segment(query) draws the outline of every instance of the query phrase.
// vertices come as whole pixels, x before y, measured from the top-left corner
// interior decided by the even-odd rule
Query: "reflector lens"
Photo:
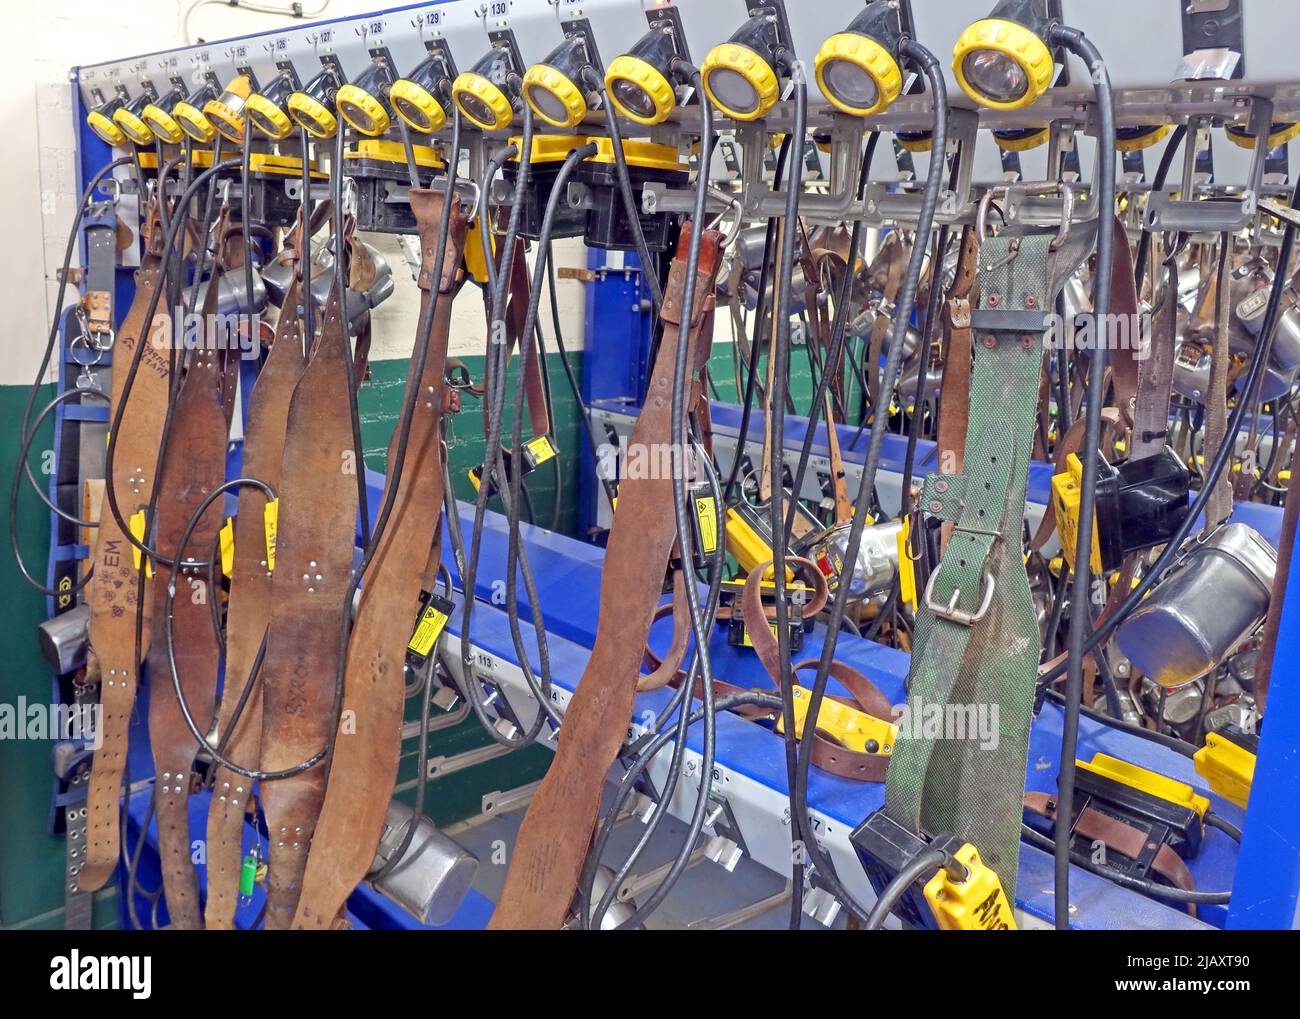
[[[615,83],[612,97],[618,105],[639,117],[646,118],[653,117],[657,113],[656,105],[652,97],[641,87],[630,81],[623,79]]]
[[[757,109],[759,102],[758,94],[747,78],[728,68],[718,68],[710,76],[710,86],[719,104],[738,113],[751,113]]]
[[[847,105],[857,108],[873,107],[878,100],[879,92],[874,81],[861,67],[845,60],[836,59],[828,62],[823,68],[823,79],[826,86],[835,96]]]
[[[1028,77],[1021,66],[1007,55],[991,50],[970,52],[963,60],[963,70],[968,82],[982,94],[999,102],[1013,102],[1024,97],[1029,87]]]

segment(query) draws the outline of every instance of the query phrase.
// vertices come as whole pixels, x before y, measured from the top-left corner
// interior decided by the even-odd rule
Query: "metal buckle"
[[[961,595],[961,588],[955,589],[947,605],[936,603],[933,598],[933,590],[940,573],[937,569],[927,582],[924,598],[925,605],[937,616],[959,624],[970,626],[979,621],[985,616],[991,605],[996,584],[992,573],[985,573],[983,579],[983,591],[979,607],[973,613],[957,609],[956,604]]]
[[[977,237],[982,241],[987,234],[988,214],[995,196],[1010,197],[1013,193],[1036,196],[1060,194],[1062,198],[1061,224],[1057,237],[1050,243],[1050,250],[1056,251],[1065,243],[1069,235],[1075,202],[1075,187],[1069,183],[1062,181],[998,184],[990,187],[981,198],[978,206],[976,222]]]

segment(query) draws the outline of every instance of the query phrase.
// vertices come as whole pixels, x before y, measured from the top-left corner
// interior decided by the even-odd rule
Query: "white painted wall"
[[[4,247],[0,268],[6,311],[11,325],[0,366],[0,385],[31,384],[56,307],[57,275],[78,200],[71,91],[68,78],[70,67],[164,49],[184,43],[183,18],[188,10],[190,38],[214,39],[270,30],[293,19],[240,10],[218,0],[195,7],[193,0],[9,0],[4,7],[4,30],[0,35],[0,129],[8,143],[0,167],[0,192],[5,202]],[[374,357],[408,357],[414,334],[419,294],[399,260],[393,238],[379,241],[399,272],[399,291],[379,311]],[[452,342],[454,354],[471,354],[483,351],[483,314],[477,290],[468,287],[457,303]],[[561,281],[560,296],[566,339],[572,350],[581,346],[583,314],[582,284]],[[393,5],[381,0],[328,0],[320,17],[333,18]],[[579,241],[556,244],[557,264],[586,266],[585,253]],[[306,0],[307,11],[321,11],[322,3]]]

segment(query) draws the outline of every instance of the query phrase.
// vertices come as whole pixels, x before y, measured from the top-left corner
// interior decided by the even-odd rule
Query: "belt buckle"
[[[947,605],[935,602],[933,595],[933,589],[940,573],[937,569],[927,582],[924,598],[925,605],[937,616],[962,625],[971,626],[981,620],[987,613],[991,605],[996,585],[995,579],[991,573],[984,573],[982,583],[983,591],[978,608],[972,612],[955,608],[961,593],[961,588],[955,589]]]

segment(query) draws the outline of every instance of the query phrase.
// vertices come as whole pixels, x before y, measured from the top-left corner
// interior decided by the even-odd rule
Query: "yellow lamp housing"
[[[886,110],[902,92],[903,76],[898,57],[902,31],[898,6],[893,0],[872,0],[844,31],[828,38],[817,53],[814,64],[816,83],[837,110],[852,116],[869,116]]]
[[[1132,153],[1142,151],[1156,144],[1170,134],[1172,130],[1172,125],[1148,125],[1121,127],[1116,129],[1116,149],[1122,153]]]
[[[1050,130],[1046,127],[1029,127],[1025,128],[996,129],[992,131],[993,140],[1002,151],[1019,153],[1032,150],[1048,143],[1050,139]]]
[[[520,96],[521,78],[509,47],[501,46],[490,49],[469,71],[460,73],[453,82],[452,93],[454,102],[464,116],[474,125],[485,131],[498,131],[508,129],[514,121],[514,105]]]
[[[288,114],[288,99],[300,88],[297,76],[291,67],[284,67],[266,86],[248,97],[246,108],[247,117],[258,131],[272,141],[281,141],[293,132],[294,122]]]
[[[125,100],[121,95],[115,95],[106,100],[102,100],[87,113],[86,124],[102,141],[113,147],[125,147],[128,141],[127,136],[114,119],[115,112],[124,106]]]
[[[217,134],[216,127],[203,111],[207,103],[217,98],[216,86],[206,83],[186,99],[179,102],[172,108],[171,115],[186,135],[196,142],[203,144],[209,144]]]
[[[558,46],[541,62],[530,67],[523,77],[522,90],[524,98],[537,116],[547,124],[560,129],[569,129],[581,123],[589,109],[583,80],[587,72],[594,69],[586,39],[580,35],[572,35]]]
[[[253,87],[252,79],[246,74],[239,74],[228,82],[220,96],[205,103],[203,112],[223,138],[235,144],[242,144],[244,139],[245,123],[244,111]]]
[[[338,124],[336,113],[337,93],[344,83],[341,72],[336,65],[328,64],[304,87],[293,92],[286,101],[287,113],[296,124],[316,139],[328,139],[334,137]]]
[[[962,91],[979,105],[994,109],[1011,110],[1027,107],[1036,101],[1050,86],[1055,72],[1055,62],[1047,41],[1054,26],[1047,0],[1001,0],[986,19],[975,22],[963,31],[954,47],[953,70]]]
[[[701,68],[703,87],[710,102],[730,119],[746,122],[761,119],[772,109],[779,97],[778,56],[783,50],[775,17],[768,14],[752,16],[728,41],[713,48],[707,55]]]
[[[338,90],[336,98],[338,113],[347,123],[361,134],[370,137],[376,137],[385,133],[392,122],[387,102],[387,96],[393,82],[392,72],[386,60],[376,59],[352,83],[343,85]]]
[[[897,131],[895,136],[900,146],[905,150],[912,153],[919,153],[928,152],[932,149],[933,141],[933,132],[927,129],[918,131]]]
[[[1273,122],[1269,127],[1268,149],[1272,150],[1288,143],[1300,133],[1300,123]],[[1243,125],[1227,124],[1224,128],[1225,134],[1230,141],[1243,149],[1254,150],[1257,137],[1249,133]]]
[[[628,53],[619,56],[611,62],[605,75],[606,94],[617,112],[629,120],[645,126],[654,126],[665,121],[677,105],[676,84],[685,77],[678,68],[679,62],[675,35],[670,24],[652,29],[637,42]]]
[[[179,144],[185,139],[185,132],[173,115],[174,108],[186,97],[180,86],[174,85],[169,91],[144,107],[140,115],[155,137],[161,141],[173,145]]]
[[[431,52],[412,72],[394,82],[390,91],[390,101],[396,115],[412,129],[422,134],[434,134],[446,124],[451,84],[442,53]]]
[[[116,110],[113,115],[113,120],[131,142],[138,146],[152,145],[155,139],[152,131],[141,115],[146,107],[156,98],[156,94],[150,86],[145,91]]]

